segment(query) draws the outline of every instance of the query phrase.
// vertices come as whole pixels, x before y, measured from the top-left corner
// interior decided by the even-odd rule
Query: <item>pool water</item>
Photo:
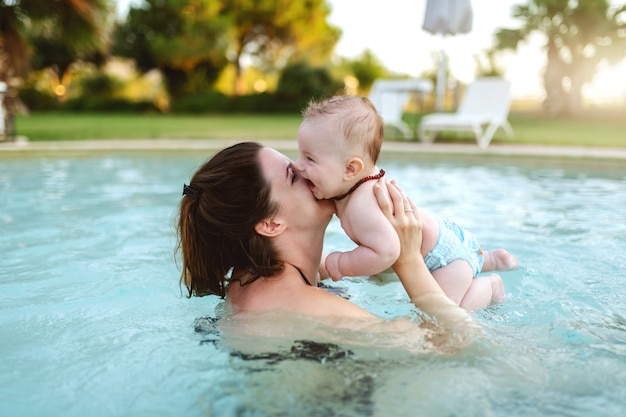
[[[0,159],[0,415],[5,416],[429,416],[617,416],[626,414],[626,166],[610,170],[588,169],[554,163],[512,165],[495,161],[382,161],[390,179],[394,177],[419,206],[453,219],[475,233],[484,248],[506,247],[520,259],[520,270],[502,273],[508,298],[506,304],[490,307],[475,314],[486,334],[469,348],[456,354],[412,353],[386,348],[373,337],[371,348],[353,349],[335,345],[316,345],[314,340],[288,340],[265,347],[262,337],[247,342],[255,345],[258,355],[243,355],[221,344],[220,335],[211,330],[211,318],[219,314],[221,303],[216,297],[186,299],[178,284],[179,273],[174,256],[174,218],[182,186],[205,158],[204,154],[140,155],[27,156]],[[409,315],[414,311],[397,280],[386,278],[343,280],[335,285],[346,290],[354,302],[386,318]],[[352,248],[335,220],[329,226],[326,250]]]

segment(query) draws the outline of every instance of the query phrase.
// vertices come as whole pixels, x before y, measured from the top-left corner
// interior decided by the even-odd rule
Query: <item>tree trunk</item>
[[[9,59],[9,56],[4,47],[2,38],[0,38],[0,117],[3,117],[0,121],[0,142],[11,140],[15,139],[14,120],[13,91],[10,84],[13,72],[14,72]]]
[[[2,106],[0,113],[3,117],[3,123],[0,123],[0,127],[4,127],[0,130],[0,142],[7,141],[14,141],[16,136],[15,128],[14,107],[14,99],[10,87],[4,94],[0,93],[3,99],[1,104]]]
[[[236,72],[235,75],[235,79],[234,92],[236,96],[240,96],[244,94],[245,88],[244,82],[243,73],[239,60],[235,63]]]
[[[243,76],[243,71],[241,65],[241,58],[243,54],[243,47],[238,48],[234,62],[235,68],[235,76],[233,88],[233,91],[236,96],[240,96],[244,94],[245,88]]]
[[[543,104],[545,112],[550,116],[560,116],[567,112],[566,93],[563,87],[563,79],[565,75],[564,69],[564,65],[560,57],[558,48],[555,43],[554,38],[549,36],[547,46],[547,60],[546,69],[544,75],[544,87],[546,95]]]
[[[582,89],[584,82],[582,78],[574,74],[571,78],[571,85],[569,97],[568,108],[568,113],[573,116],[577,116],[581,115],[583,111],[582,100]]]

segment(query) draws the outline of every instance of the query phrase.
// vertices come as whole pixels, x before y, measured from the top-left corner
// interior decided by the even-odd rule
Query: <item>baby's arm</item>
[[[400,253],[400,242],[397,234],[378,206],[372,192],[370,198],[351,201],[342,216],[342,226],[350,238],[359,246],[350,252],[334,252],[328,255],[325,262],[325,266],[328,273],[335,282],[345,276],[366,276],[379,273],[388,268],[396,261]]]

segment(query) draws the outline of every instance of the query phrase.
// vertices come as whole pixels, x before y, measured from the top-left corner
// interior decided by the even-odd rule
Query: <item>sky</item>
[[[504,0],[473,0],[473,27],[470,33],[451,36],[433,35],[422,29],[426,6],[426,0],[372,0],[367,3],[370,7],[364,8],[361,0],[330,0],[333,10],[329,20],[343,30],[343,35],[335,50],[338,55],[354,58],[367,48],[372,51],[389,70],[414,76],[418,76],[427,70],[433,70],[436,66],[436,60],[443,49],[448,59],[451,76],[465,83],[471,82],[475,77],[476,65],[475,56],[482,53],[493,45],[493,34],[498,27],[519,27],[518,23],[511,18],[511,7],[520,1]],[[540,68],[545,59],[539,46],[533,47],[525,47],[517,54],[506,53],[507,77],[515,81],[512,88],[519,94],[541,95]]]
[[[516,28],[521,24],[510,17],[513,5],[526,3],[526,0],[473,0],[473,27],[470,33],[452,36],[433,35],[422,29],[427,0],[327,0],[332,9],[329,21],[342,30],[342,36],[335,49],[335,54],[354,59],[366,49],[370,50],[389,71],[417,77],[425,71],[435,69],[438,54],[443,50],[448,58],[451,76],[464,83],[468,83],[475,79],[476,65],[475,56],[481,54],[493,45],[493,35],[498,28]],[[517,53],[504,53],[501,57],[505,76],[512,84],[512,95],[518,98],[537,98],[543,95],[542,78],[545,56],[542,37],[535,36],[519,48]],[[588,96],[600,97],[624,103],[626,98],[626,65],[626,59],[619,68],[604,71],[597,76],[593,84],[583,92]],[[142,0],[116,0],[118,4],[118,14],[123,14],[129,3],[140,3]]]

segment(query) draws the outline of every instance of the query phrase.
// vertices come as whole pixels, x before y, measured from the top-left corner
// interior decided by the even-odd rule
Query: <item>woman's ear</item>
[[[364,168],[364,162],[359,158],[354,157],[349,159],[346,165],[344,173],[344,180],[350,181],[355,177],[359,176]]]
[[[275,218],[270,218],[262,220],[255,225],[255,231],[260,235],[270,237],[274,237],[279,235],[285,230],[286,226],[279,220]]]

